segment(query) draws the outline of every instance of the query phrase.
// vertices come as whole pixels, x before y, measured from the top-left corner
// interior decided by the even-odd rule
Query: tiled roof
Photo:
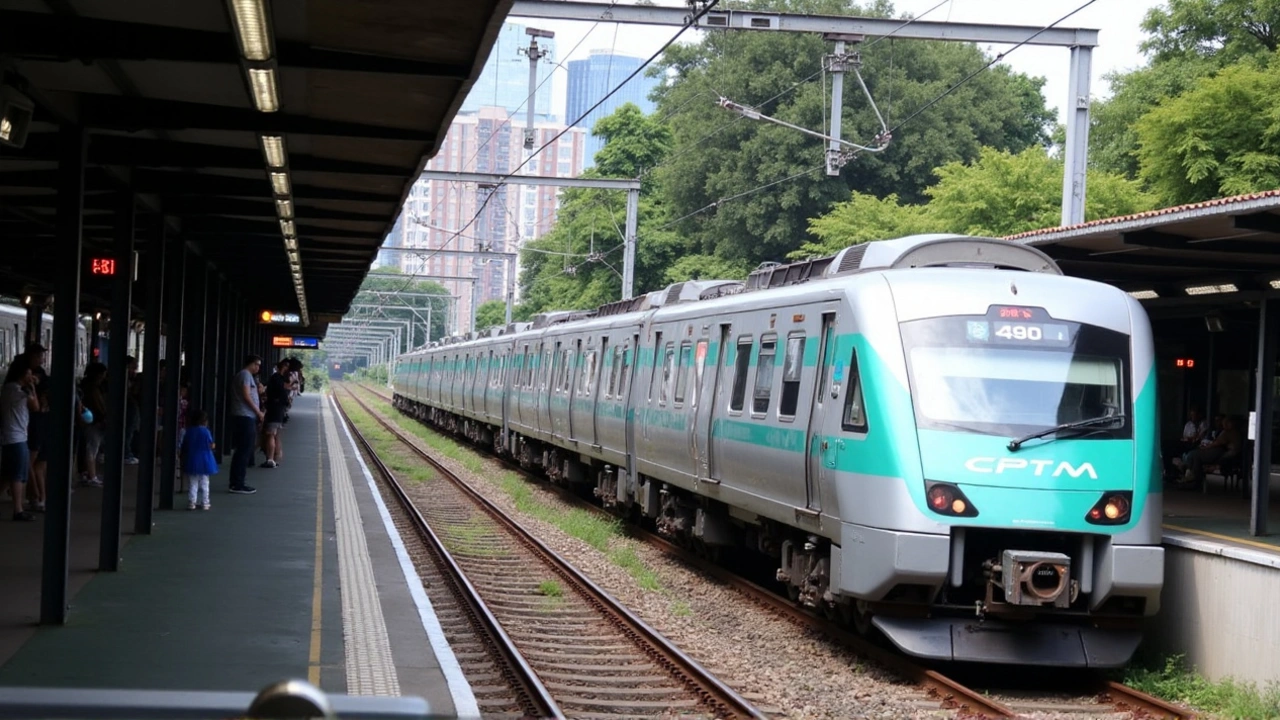
[[[1003,239],[1014,241],[1056,234],[1064,234],[1079,235],[1079,231],[1107,226],[1124,224],[1188,213],[1197,213],[1202,210],[1251,203],[1261,200],[1275,199],[1280,203],[1280,189],[1215,199],[1202,202],[1165,208],[1133,214],[1095,220],[1074,225],[1044,228],[1007,236]]]

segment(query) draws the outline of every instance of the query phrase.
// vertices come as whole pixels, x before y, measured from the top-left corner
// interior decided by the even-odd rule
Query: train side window
[[[597,351],[591,350],[586,353],[584,357],[580,386],[579,391],[580,396],[591,396],[592,388],[596,366],[597,355]]]
[[[802,335],[788,337],[784,359],[782,386],[782,392],[779,409],[779,417],[794,418],[797,409],[806,337]]]
[[[676,372],[676,383],[674,399],[675,403],[681,403],[685,400],[687,385],[687,381],[691,366],[691,343],[687,341],[681,342]]]
[[[866,432],[867,428],[867,422],[864,399],[857,359],[857,352],[855,348],[852,353],[848,371],[844,409],[842,415],[842,428],[847,431]]]
[[[660,404],[665,404],[670,394],[671,388],[671,383],[674,372],[675,358],[674,342],[668,342],[664,349],[662,365],[662,380],[659,400]]]
[[[736,350],[735,370],[732,393],[729,410],[740,412],[744,409],[745,391],[753,342],[752,338],[748,337],[738,338]],[[729,355],[726,351],[726,361]]]
[[[753,394],[753,414],[760,414],[767,413],[769,406],[775,366],[776,344],[776,338],[767,339],[762,338],[757,363],[755,383]]]
[[[661,346],[662,332],[655,333],[655,340],[652,352],[652,372],[648,395],[649,402],[652,402],[655,388],[658,384],[658,374],[661,364],[659,360],[659,353]]]
[[[614,346],[612,353],[612,357],[607,359],[609,369],[608,380],[601,383],[605,397],[615,397],[619,372],[619,362],[621,347]]]
[[[629,361],[629,353],[632,351],[625,345],[620,349],[621,353],[621,368],[618,379],[615,397],[624,397],[626,390],[625,390],[628,377]]]

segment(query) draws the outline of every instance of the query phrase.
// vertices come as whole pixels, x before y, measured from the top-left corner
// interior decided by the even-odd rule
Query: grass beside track
[[[1189,667],[1181,654],[1165,657],[1140,657],[1124,671],[1120,680],[1129,686],[1157,697],[1186,705],[1222,718],[1258,720],[1280,720],[1280,681],[1273,681],[1261,689],[1252,683],[1239,681],[1229,678],[1217,681],[1210,680]]]
[[[625,537],[621,520],[604,518],[579,508],[562,509],[546,502],[530,483],[514,472],[501,467],[494,461],[413,419],[399,413],[385,400],[366,388],[348,383],[347,387],[354,389],[361,399],[403,431],[423,441],[431,451],[459,463],[472,473],[490,478],[498,488],[512,500],[519,512],[554,526],[563,532],[586,543],[603,554],[613,563],[628,572],[642,589],[655,592],[664,590],[657,574],[640,559],[629,539]],[[358,406],[348,403],[349,412],[364,414]],[[391,437],[384,429],[377,428],[384,436]]]

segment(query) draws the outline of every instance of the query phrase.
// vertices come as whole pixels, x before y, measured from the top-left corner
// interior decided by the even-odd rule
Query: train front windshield
[[[985,316],[951,316],[904,322],[901,327],[917,423],[920,428],[980,433],[1013,437],[1063,424],[1103,417],[1129,415],[1129,336],[1097,326],[1054,320],[1043,309],[995,307]],[[1101,423],[1075,435],[1083,439],[1114,439],[1131,437],[1130,421],[1117,417],[1114,421]]]

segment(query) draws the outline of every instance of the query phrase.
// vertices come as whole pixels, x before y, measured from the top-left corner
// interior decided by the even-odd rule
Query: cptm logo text
[[[992,457],[975,457],[967,460],[964,465],[970,472],[999,474],[1009,471],[1019,471],[1034,468],[1033,475],[1044,476],[1049,468],[1053,468],[1050,477],[1058,477],[1065,474],[1073,478],[1078,478],[1086,474],[1092,479],[1098,478],[1095,468],[1088,461],[1076,467],[1065,461],[1042,460],[1006,457],[997,459]]]

